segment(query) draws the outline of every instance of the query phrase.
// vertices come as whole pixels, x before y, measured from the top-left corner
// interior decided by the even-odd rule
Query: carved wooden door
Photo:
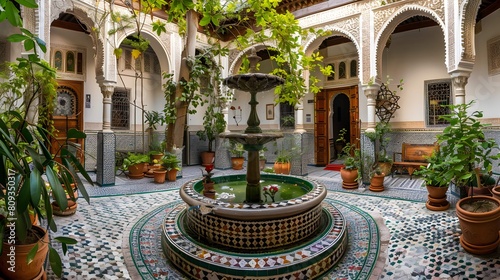
[[[56,130],[54,134],[51,138],[51,153],[59,155],[60,149],[61,146],[67,144],[69,150],[74,152],[82,164],[84,159],[83,148],[83,139],[69,139],[68,141],[73,143],[66,143],[66,139],[67,131],[73,128],[83,131],[83,81],[74,81],[58,80],[58,85],[56,102],[53,113],[51,117]]]
[[[317,165],[325,165],[329,163],[329,155],[328,124],[328,106],[327,91],[321,91],[316,95],[315,100],[315,131],[314,129],[315,137],[315,159]]]

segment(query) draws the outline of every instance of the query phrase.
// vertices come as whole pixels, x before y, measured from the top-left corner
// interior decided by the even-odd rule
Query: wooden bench
[[[437,143],[431,144],[413,144],[402,142],[402,151],[393,153],[393,164],[391,170],[391,174],[392,176],[396,170],[400,173],[404,170],[406,170],[410,176],[411,180],[413,172],[423,166],[428,165],[427,158],[430,157],[434,150],[438,148]],[[398,162],[395,156],[400,155],[400,159]]]

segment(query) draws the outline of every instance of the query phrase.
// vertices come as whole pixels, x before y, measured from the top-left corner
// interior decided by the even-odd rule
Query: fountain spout
[[[250,93],[250,113],[247,122],[247,127],[243,133],[225,132],[220,134],[219,137],[224,138],[228,138],[243,144],[244,148],[248,153],[247,182],[246,197],[246,201],[250,203],[259,203],[261,199],[259,162],[258,151],[262,149],[264,144],[279,138],[283,137],[282,133],[262,133],[260,126],[260,121],[256,109],[257,103],[257,93],[269,90],[284,83],[284,79],[271,74],[255,73],[257,64],[261,59],[256,53],[254,48],[248,58],[250,61],[250,73],[234,75],[224,79],[223,83],[230,88],[244,91]]]

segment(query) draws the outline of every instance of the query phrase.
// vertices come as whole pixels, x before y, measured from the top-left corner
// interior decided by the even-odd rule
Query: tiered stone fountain
[[[219,197],[215,199],[204,196],[201,179],[186,183],[180,190],[180,195],[187,205],[179,205],[167,213],[163,226],[162,245],[167,258],[190,279],[315,279],[320,277],[339,261],[347,248],[347,230],[345,218],[332,204],[321,204],[326,196],[326,187],[318,182],[305,180],[301,177],[265,174],[260,174],[258,153],[265,143],[284,136],[280,133],[262,133],[256,109],[257,103],[256,94],[273,88],[284,82],[280,77],[252,72],[248,74],[237,75],[227,78],[224,82],[229,87],[249,92],[251,109],[246,130],[242,133],[233,132],[219,134],[223,138],[228,138],[243,144],[248,154],[247,174],[243,175],[222,176],[213,178],[219,185]],[[244,187],[244,199],[225,200],[221,192]],[[279,185],[276,200],[267,202],[261,188]],[[302,190],[302,195],[287,197],[289,188]],[[260,58],[253,53],[249,57],[253,70]],[[238,186],[228,187],[236,182],[239,182]]]

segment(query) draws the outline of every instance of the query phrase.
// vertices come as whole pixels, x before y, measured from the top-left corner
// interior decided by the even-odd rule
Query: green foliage
[[[450,178],[454,185],[462,189],[469,185],[473,179],[475,169],[479,169],[484,173],[489,174],[493,168],[493,162],[500,159],[499,147],[495,140],[486,138],[483,129],[489,125],[481,123],[479,119],[483,117],[483,113],[479,111],[472,111],[469,115],[468,111],[474,102],[474,100],[466,104],[450,105],[444,105],[449,108],[451,113],[440,117],[450,124],[436,137],[441,148],[441,152],[449,167],[443,176]]]
[[[42,40],[23,27],[21,15],[13,1],[0,1],[0,22],[7,20],[12,26],[20,27],[20,34],[12,34],[6,40],[15,43],[21,43],[27,56],[17,58],[17,63],[9,64],[9,73],[0,85],[0,102],[1,106],[0,115],[0,184],[7,192],[0,192],[0,199],[7,200],[14,199],[15,209],[2,207],[8,213],[7,217],[0,218],[0,233],[3,237],[9,218],[16,218],[15,229],[16,237],[21,244],[25,242],[28,233],[34,231],[29,216],[30,211],[34,211],[47,226],[46,230],[51,234],[57,232],[57,227],[54,221],[49,195],[50,191],[62,210],[67,208],[66,192],[72,195],[71,182],[78,185],[83,196],[88,202],[89,198],[78,172],[92,185],[92,181],[79,161],[70,151],[67,144],[62,144],[57,152],[60,156],[60,162],[55,160],[55,156],[51,154],[48,147],[51,125],[46,117],[52,111],[56,94],[55,70],[49,67],[48,63],[40,58],[37,52],[37,45],[41,51],[46,52],[46,45]],[[58,252],[49,244],[49,262],[54,273],[60,277],[62,273],[62,264]],[[39,123],[35,123],[28,118],[28,110],[34,110],[33,105],[40,100],[39,112]],[[74,239],[61,236],[53,239],[62,243],[63,249],[67,248],[67,244],[76,244]],[[37,3],[33,0],[17,1],[23,8],[37,8]],[[68,131],[68,138],[79,139],[85,138],[85,134],[81,132]],[[36,255],[36,250],[30,253],[30,258]],[[0,241],[0,250],[4,249],[2,243]],[[50,186],[45,186],[45,178]]]
[[[415,171],[415,175],[421,176],[424,181],[425,185],[439,187],[446,187],[450,185],[451,179],[450,174],[446,171],[448,171],[450,167],[445,159],[444,155],[442,153],[440,148],[437,148],[427,160],[428,161],[428,165],[419,169]]]
[[[124,158],[122,167],[124,171],[125,170],[128,170],[128,167],[137,164],[144,163],[148,163],[150,159],[149,155],[147,154],[137,153],[129,152],[126,158]]]
[[[340,158],[343,160],[344,168],[344,169],[349,170],[359,169],[361,162],[361,153],[357,145],[350,143],[352,142],[347,142],[345,138],[345,133],[346,135],[347,131],[348,130],[342,129],[339,134],[339,136],[336,141],[345,143],[345,145],[342,150],[342,155],[344,155]]]
[[[230,140],[230,144],[229,151],[233,157],[243,157],[245,151],[243,146],[244,145],[233,140]]]
[[[155,111],[147,111],[145,112],[146,124],[149,126],[147,127],[153,129],[151,130],[155,130],[158,128],[156,127],[159,123],[159,125],[163,125],[165,120],[162,113]]]
[[[162,157],[161,162],[162,165],[165,169],[170,170],[174,169],[179,171],[181,170],[181,166],[180,165],[181,161],[179,160],[175,154],[169,153],[167,153]]]
[[[377,162],[392,162],[392,160],[387,154],[387,146],[391,138],[387,136],[387,133],[391,132],[390,123],[378,122],[376,125],[374,132],[366,132],[365,135],[371,140],[375,147],[375,158]]]

